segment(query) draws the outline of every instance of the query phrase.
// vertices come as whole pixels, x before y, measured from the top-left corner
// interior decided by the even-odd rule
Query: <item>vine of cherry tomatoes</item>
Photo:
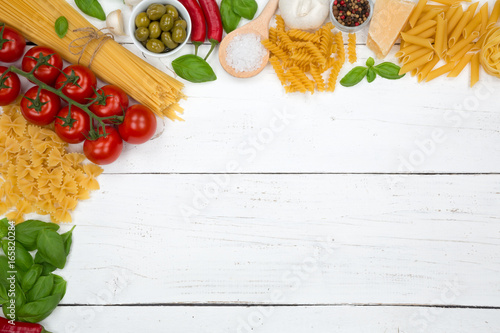
[[[111,163],[118,159],[123,149],[123,141],[132,144],[142,144],[151,139],[155,133],[157,124],[156,117],[150,109],[142,105],[133,105],[129,107],[129,96],[120,88],[113,85],[106,85],[98,89],[96,75],[87,67],[79,65],[71,65],[64,68],[62,58],[52,49],[45,46],[36,46],[24,53],[26,43],[24,37],[14,29],[0,23],[0,62],[13,63],[22,58],[22,70],[12,66],[8,67],[0,65],[0,106],[11,104],[16,100],[21,90],[19,75],[27,78],[36,85],[28,89],[21,100],[21,112],[26,120],[38,126],[45,126],[54,123],[54,130],[61,139],[68,143],[75,144],[84,142],[83,147],[84,154],[91,162],[102,165]]]

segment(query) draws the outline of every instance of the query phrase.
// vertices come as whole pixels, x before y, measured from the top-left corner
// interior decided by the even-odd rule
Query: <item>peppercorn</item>
[[[370,14],[370,8],[368,0],[335,0],[332,8],[332,12],[335,19],[342,25],[350,27],[358,26],[364,23],[368,18]]]

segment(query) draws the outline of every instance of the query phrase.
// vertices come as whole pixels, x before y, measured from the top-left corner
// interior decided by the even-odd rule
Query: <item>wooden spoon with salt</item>
[[[222,66],[227,72],[233,76],[240,78],[247,78],[255,76],[262,71],[267,64],[269,59],[269,51],[267,50],[266,54],[262,59],[260,67],[256,70],[244,72],[236,72],[227,62],[227,48],[229,44],[236,36],[250,33],[255,34],[261,37],[261,39],[269,39],[269,23],[277,9],[279,0],[269,0],[268,3],[258,18],[247,24],[235,30],[226,36],[221,42],[219,50],[219,59]]]

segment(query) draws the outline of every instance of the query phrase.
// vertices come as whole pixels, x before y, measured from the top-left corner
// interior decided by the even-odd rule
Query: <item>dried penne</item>
[[[455,55],[460,52],[463,48],[470,44],[475,39],[479,37],[479,32],[477,31],[473,31],[467,39],[463,39],[461,40],[448,50],[447,54],[453,57]]]
[[[419,19],[416,24],[417,26],[423,24],[428,21],[430,20],[434,20],[440,13],[445,12],[441,9],[434,9],[432,10],[431,10],[420,18]]]
[[[460,36],[462,36],[465,26],[469,23],[472,16],[472,14],[468,9],[464,14],[461,19],[456,26],[451,34],[450,34],[448,43],[450,47],[454,46]]]
[[[437,22],[434,20],[429,20],[407,31],[406,32],[407,34],[417,36],[423,32],[435,26],[436,26]]]
[[[480,55],[481,54],[477,53],[472,57],[471,64],[471,78],[470,87],[473,87],[479,80],[479,73],[480,59]]]
[[[482,16],[482,12],[478,12],[471,21],[467,24],[465,28],[464,27],[463,36],[464,38],[468,38],[473,31],[475,31],[478,26],[481,25],[482,19],[481,14]],[[485,4],[486,6],[486,11],[487,9],[487,3]]]
[[[437,57],[433,57],[433,59],[424,66],[422,68],[417,74],[417,78],[418,82],[421,82],[426,79],[426,78],[430,71],[432,71],[435,66],[436,66],[440,59]]]
[[[417,37],[426,38],[434,37],[436,32],[436,27],[433,27],[419,34]]]
[[[449,19],[448,20],[448,24],[447,29],[450,34],[455,28],[462,18],[464,14],[464,12],[462,6],[460,5],[454,13],[452,17]]]
[[[413,36],[406,33],[401,33],[401,35],[402,39],[409,43],[422,46],[429,49],[433,49],[432,43],[434,40],[432,39],[419,37],[417,36]]]
[[[458,61],[467,53],[473,49],[474,44],[470,43],[472,44],[470,44],[466,46],[460,51],[455,55],[453,56],[451,56],[447,55],[450,57],[450,61]]]
[[[403,59],[402,63],[405,64],[409,63],[415,60],[419,59],[425,55],[429,53],[429,49],[425,48],[420,48],[420,49],[403,57]]]
[[[398,58],[403,57],[416,51],[420,49],[427,49],[422,47],[418,45],[409,45],[399,50],[394,56]]]
[[[466,65],[470,62],[472,57],[475,54],[471,53],[468,53],[463,57],[461,59],[456,65],[453,69],[447,76],[450,77],[456,77],[462,72]]]
[[[420,16],[427,2],[427,0],[419,0],[417,5],[412,12],[409,18],[409,23],[411,27],[414,27]]]
[[[443,14],[439,14],[437,18],[436,36],[435,41],[434,48],[437,55],[442,60],[446,52],[447,46],[447,22]]]
[[[448,62],[448,63],[438,68],[433,70],[428,74],[426,78],[426,82],[428,82],[451,71],[455,66],[455,62]]]
[[[481,22],[480,27],[481,25],[480,34],[480,35],[484,35],[487,30],[488,22],[488,4],[487,2],[481,7],[480,11],[481,15]]]
[[[413,61],[402,66],[399,72],[399,75],[402,75],[411,71],[421,66],[423,66],[427,63],[433,59],[434,53],[433,51],[430,51],[425,54],[419,58]]]
[[[494,6],[487,25],[486,29],[488,30],[496,24],[500,16],[500,0],[497,0]]]

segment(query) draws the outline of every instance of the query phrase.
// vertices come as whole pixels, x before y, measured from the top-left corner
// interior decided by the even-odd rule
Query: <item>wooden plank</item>
[[[439,333],[498,332],[500,325],[500,310],[425,308],[415,307],[247,307],[197,307],[59,307],[45,323],[46,328],[54,332],[69,333],[97,332],[101,333],[114,332],[196,332],[201,333],[224,332],[247,333],[253,332],[266,333],[284,332],[291,333],[328,333],[332,332],[353,333],[413,333],[428,332]]]
[[[70,282],[64,304],[216,302],[231,304],[252,303],[316,304],[359,303],[408,304],[438,304],[498,306],[500,259],[500,176],[403,176],[393,179],[386,176],[354,175],[104,175],[99,177],[102,189],[80,204],[73,216],[77,224],[73,249],[67,268],[62,273]],[[283,293],[279,299],[273,299],[274,292]],[[124,283],[126,287],[116,293],[117,286]]]

